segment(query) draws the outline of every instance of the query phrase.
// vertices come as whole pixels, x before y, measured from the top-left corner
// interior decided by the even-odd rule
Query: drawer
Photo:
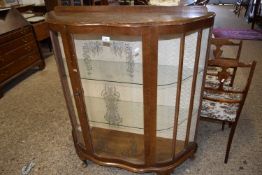
[[[40,59],[40,56],[38,52],[33,52],[29,54],[23,57],[22,57],[11,63],[9,65],[2,68],[0,68],[0,82],[6,81],[9,78],[13,76],[17,73],[18,73],[28,67],[36,61]]]
[[[5,53],[5,54],[0,55],[0,68],[5,66],[9,64],[13,61],[17,60],[19,57],[23,57],[24,55],[28,55],[29,52],[32,52],[36,50],[38,51],[38,48],[36,42],[31,42],[27,44],[25,44],[15,49]]]
[[[7,52],[11,52],[11,51],[16,49],[16,48],[29,43],[33,41],[35,41],[33,33],[29,33],[24,36],[14,40],[8,42],[4,44],[0,45],[0,55],[6,54]]]
[[[22,28],[0,36],[0,44],[3,44],[9,41],[14,40],[28,33],[32,33],[32,28],[31,26],[27,26]]]
[[[45,39],[49,38],[49,30],[47,22],[43,21],[45,22],[40,22],[33,24],[33,26],[36,36],[37,41],[41,41]]]

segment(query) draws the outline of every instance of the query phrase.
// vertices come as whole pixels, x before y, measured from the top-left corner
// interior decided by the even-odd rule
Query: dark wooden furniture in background
[[[47,11],[47,7],[43,4],[33,5],[35,4],[27,4],[25,5],[22,4],[15,6],[12,8],[16,8],[24,17],[33,27],[36,38],[37,41],[41,43],[42,41],[47,43],[51,52],[52,49],[51,42],[50,40],[49,33],[48,29],[47,24],[44,19],[44,16]]]
[[[93,0],[45,0],[45,3],[47,11],[51,11],[52,10],[57,6],[85,6],[92,5],[96,2]],[[102,5],[106,5],[107,4],[107,0],[100,0],[102,1],[98,1],[101,2],[106,3]]]
[[[245,16],[247,19],[247,21],[252,23],[251,28],[252,29],[254,29],[256,23],[261,23],[262,21],[262,0],[250,0],[249,3],[247,10],[245,14]]]
[[[43,22],[37,22],[32,24],[35,32],[37,41],[41,41],[45,39],[49,38],[48,25],[45,21],[41,21]]]
[[[56,0],[45,0],[45,4],[47,12],[54,10],[54,7],[57,6],[58,6],[58,1]]]
[[[214,20],[214,13],[208,12],[206,7],[188,7],[128,6],[90,6],[88,7],[56,7],[54,11],[48,13],[46,18],[50,31],[55,55],[72,126],[72,132],[76,150],[81,160],[90,160],[101,165],[120,167],[135,172],[155,172],[160,175],[168,175],[179,165],[195,153],[197,146],[195,138],[196,129],[199,113],[202,86],[208,52],[209,41]]]
[[[40,51],[34,32],[33,28],[23,17],[16,9],[12,9],[8,10],[0,11],[0,71],[0,92],[2,95],[2,89],[4,85],[16,77],[30,68],[37,66],[41,69],[45,68],[45,64]]]
[[[260,22],[261,24],[262,20],[262,0],[256,0],[254,11],[254,15],[252,23],[251,28],[254,29],[255,23]]]

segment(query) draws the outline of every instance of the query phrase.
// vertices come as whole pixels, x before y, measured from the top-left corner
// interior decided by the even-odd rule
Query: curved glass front
[[[99,156],[118,159],[137,164],[144,164],[145,160],[144,146],[144,117],[143,86],[142,37],[118,36],[84,35],[74,34],[73,39],[81,83],[84,94],[84,101],[90,127],[90,133],[95,154]],[[194,141],[195,132],[197,121],[200,98],[209,32],[209,29],[204,29],[201,36],[200,31],[196,31],[186,34],[183,43],[183,34],[160,36],[158,43],[157,111],[156,136],[156,162],[167,162],[173,160],[174,156],[183,151],[187,143]],[[78,134],[79,142],[84,145],[81,126],[77,115]],[[74,108],[76,110],[75,103],[68,74],[67,67],[65,67],[68,80]],[[63,60],[66,65],[65,53],[62,53]],[[197,72],[195,76],[194,71],[197,67]],[[200,61],[196,62],[198,56]],[[180,58],[184,59],[182,64]],[[59,36],[60,45],[62,43]],[[180,46],[184,43],[184,47]],[[180,63],[182,69],[179,68]]]

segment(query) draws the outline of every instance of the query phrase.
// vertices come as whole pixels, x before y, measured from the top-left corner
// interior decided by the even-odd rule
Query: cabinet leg
[[[85,169],[88,165],[88,161],[87,160],[83,160],[82,163],[82,165]]]
[[[0,98],[2,98],[4,93],[2,87],[0,87]]]
[[[39,70],[43,70],[45,67],[45,62],[43,61],[39,64],[38,68],[39,66]]]
[[[191,160],[195,160],[195,155],[194,154],[190,156],[189,159]]]

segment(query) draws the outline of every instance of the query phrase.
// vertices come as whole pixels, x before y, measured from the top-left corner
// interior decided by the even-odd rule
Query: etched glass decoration
[[[115,86],[112,86],[105,84],[105,87],[101,94],[101,95],[104,99],[106,104],[107,111],[104,117],[106,121],[107,121],[109,125],[114,126],[118,126],[122,121],[122,119],[119,114],[118,109],[118,103],[120,96],[119,92],[117,92]]]

